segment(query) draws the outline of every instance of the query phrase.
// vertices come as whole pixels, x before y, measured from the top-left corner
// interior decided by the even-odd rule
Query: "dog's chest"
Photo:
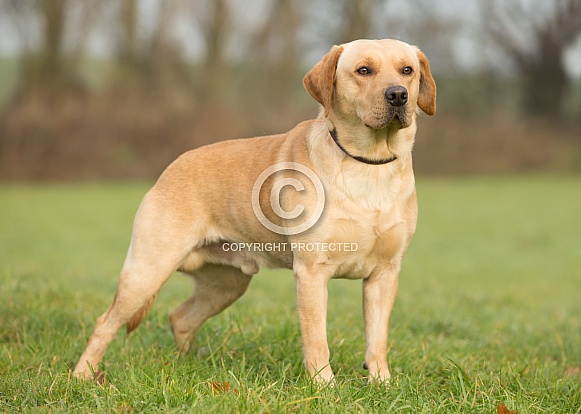
[[[333,277],[344,278],[366,278],[373,272],[384,267],[394,260],[401,258],[413,234],[417,217],[413,181],[406,188],[404,181],[397,179],[388,181],[376,176],[362,180],[358,179],[338,180],[336,188],[328,192],[323,215],[316,227],[316,236],[312,235],[314,239],[321,240],[330,247],[325,252],[317,252],[317,260],[333,269]]]
[[[356,217],[363,216],[369,220],[374,220],[378,223],[384,222],[398,212],[398,208],[407,196],[412,192],[414,187],[413,178],[407,180],[395,174],[390,174],[385,169],[358,165],[334,176],[334,185],[327,187],[328,207],[335,208],[345,215]]]

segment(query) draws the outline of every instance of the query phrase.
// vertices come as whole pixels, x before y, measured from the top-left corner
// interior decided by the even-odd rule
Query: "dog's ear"
[[[421,70],[420,79],[418,105],[427,115],[434,115],[436,111],[436,85],[431,73],[427,57],[418,49],[417,53],[420,64],[420,72]]]
[[[312,97],[324,107],[325,111],[325,116],[328,116],[331,105],[333,93],[333,87],[337,63],[339,57],[343,50],[343,46],[334,46],[305,76],[303,80],[303,85]]]

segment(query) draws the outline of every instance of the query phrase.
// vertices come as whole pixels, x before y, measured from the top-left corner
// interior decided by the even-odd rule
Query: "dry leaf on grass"
[[[212,381],[211,384],[212,393],[215,395],[217,394],[226,393],[231,391],[235,393],[236,394],[240,393],[239,392],[237,388],[231,389],[231,387],[230,382],[226,381],[227,382],[216,382]]]
[[[97,383],[98,384],[102,386],[106,385],[106,379],[104,371],[98,370],[94,372],[94,379]]]
[[[499,404],[497,407],[497,414],[516,414],[516,412],[515,410],[511,410],[509,411],[507,407],[503,404]]]

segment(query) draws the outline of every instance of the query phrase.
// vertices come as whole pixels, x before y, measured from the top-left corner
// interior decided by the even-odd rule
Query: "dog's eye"
[[[370,75],[372,73],[370,69],[367,67],[364,66],[357,69],[357,73],[359,73],[361,75]]]
[[[402,69],[402,73],[405,75],[411,75],[413,73],[413,69],[409,66],[407,66]]]

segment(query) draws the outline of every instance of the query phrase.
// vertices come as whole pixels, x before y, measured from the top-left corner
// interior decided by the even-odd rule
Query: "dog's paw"
[[[106,381],[105,374],[102,370],[98,370],[94,371],[90,369],[84,370],[76,370],[73,372],[73,376],[78,379],[84,381],[89,381],[89,382],[93,381],[100,385],[104,385]]]
[[[318,388],[334,388],[335,386],[336,381],[334,375],[333,376],[332,374],[330,378],[324,378],[319,375],[317,375],[313,377],[312,378],[313,383],[317,385]]]
[[[386,388],[390,388],[390,384],[391,376],[388,368],[386,367],[381,370],[378,369],[370,370],[368,365],[365,361],[363,364],[363,369],[370,371],[368,377],[368,383],[374,383],[383,384]]]
[[[375,375],[370,375],[366,378],[368,378],[368,384],[372,385],[378,388],[375,389],[381,389],[379,388],[383,387],[388,390],[391,386],[391,379],[389,375],[385,376]]]

